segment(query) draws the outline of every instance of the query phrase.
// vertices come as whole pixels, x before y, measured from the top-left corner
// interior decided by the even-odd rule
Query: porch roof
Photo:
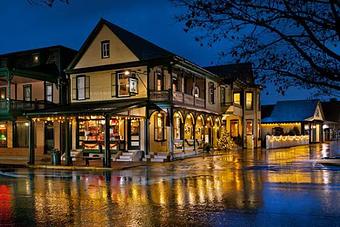
[[[81,103],[65,105],[41,111],[30,112],[26,112],[25,115],[31,117],[47,116],[66,115],[82,115],[105,114],[115,114],[129,110],[134,108],[138,108],[147,106],[152,107],[156,107],[156,105],[150,102],[146,99],[135,99],[133,100],[124,100],[110,101],[91,103]]]
[[[57,83],[57,80],[58,76],[54,74],[51,74],[43,72],[39,70],[35,70],[34,68],[28,69],[17,69],[19,68],[13,69],[15,68],[12,69],[5,67],[1,68],[0,69],[0,78],[4,76],[7,80],[9,78],[7,77],[17,76],[34,79],[37,80],[46,81],[54,83]]]

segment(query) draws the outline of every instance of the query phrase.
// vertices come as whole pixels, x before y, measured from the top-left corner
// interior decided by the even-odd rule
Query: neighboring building
[[[290,101],[280,101],[273,105],[266,105],[262,106],[262,120],[261,129],[262,135],[261,137],[264,143],[267,135],[276,136],[282,136],[287,135],[294,136],[309,135],[309,143],[318,143],[323,141],[323,137],[322,128],[324,120],[324,116],[321,104],[319,100],[292,100]]]
[[[226,89],[221,91],[222,93],[227,92],[226,99],[221,102],[223,115],[222,119],[226,122],[227,129],[230,131],[230,135],[234,138],[239,138],[240,145],[246,148],[261,147],[260,133],[261,115],[260,92],[261,91],[259,86],[255,84],[252,67],[251,63],[242,63],[240,64],[234,64],[206,67],[206,69],[220,76],[223,84],[227,85]]]
[[[57,125],[63,122],[64,127],[67,159],[69,159],[70,150],[79,150],[90,155],[99,151],[103,144],[105,156],[105,165],[110,166],[110,157],[114,160],[137,160],[142,157],[156,161],[162,161],[194,154],[201,151],[205,142],[217,148],[221,130],[227,126],[227,130],[235,137],[240,137],[241,146],[244,138],[244,132],[248,130],[249,135],[254,133],[254,139],[258,137],[259,108],[259,88],[253,84],[253,79],[250,83],[239,80],[227,81],[224,74],[218,75],[213,73],[213,68],[204,69],[176,55],[153,44],[148,41],[105,20],[102,18],[83,45],[75,58],[66,71],[70,81],[70,105],[53,108],[43,112],[34,110],[26,115],[33,117],[33,122],[43,122],[49,119]],[[257,143],[250,141],[249,146]],[[248,110],[243,110],[243,105]]]
[[[325,119],[323,127],[323,137],[325,141],[338,140],[340,137],[340,102],[335,99],[331,99],[330,101],[326,102],[321,102],[322,108],[324,113]]]
[[[66,104],[68,91],[66,75],[63,71],[74,57],[77,51],[61,46],[50,47],[18,52],[0,55],[0,149],[1,153],[7,152],[12,155],[20,153],[26,154],[29,143],[29,121],[22,115],[26,111],[43,111],[47,108],[62,104]],[[36,133],[39,135],[34,142],[39,153],[43,153],[55,146],[60,141],[54,141],[53,136],[58,129],[58,128],[49,121],[36,124]]]

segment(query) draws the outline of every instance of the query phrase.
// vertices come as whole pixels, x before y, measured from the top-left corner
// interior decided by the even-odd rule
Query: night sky
[[[71,0],[71,4],[67,5],[58,2],[55,6],[51,8],[41,5],[30,5],[27,0],[0,0],[0,7],[1,11],[0,16],[1,25],[0,46],[0,53],[4,53],[54,45],[63,45],[78,50],[98,21],[102,17],[152,42],[193,62],[202,66],[206,66],[214,64],[233,63],[232,59],[219,59],[218,52],[222,49],[232,44],[228,43],[221,43],[211,48],[205,46],[201,47],[198,43],[194,41],[194,34],[183,32],[183,25],[178,23],[174,18],[178,10],[168,0],[126,0],[122,1],[104,0]],[[288,90],[286,96],[281,96],[275,92],[274,86],[271,86],[262,92],[262,103],[267,104],[274,103],[278,100],[291,99],[300,99],[315,98],[312,94],[305,90],[294,88]]]

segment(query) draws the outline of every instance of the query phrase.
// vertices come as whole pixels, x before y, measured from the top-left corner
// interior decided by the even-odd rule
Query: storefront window
[[[246,120],[246,131],[247,135],[253,135],[253,121],[251,120]]]
[[[79,147],[85,149],[92,150],[92,149],[96,150],[99,149],[99,145],[104,145],[105,131],[105,118],[98,116],[92,116],[90,117],[80,117],[78,121],[78,135]],[[110,145],[111,149],[118,149],[118,142],[123,139],[122,133],[120,131],[120,125],[124,125],[124,120],[121,120],[113,118],[110,121],[110,130],[109,128],[110,136],[110,140],[111,144]]]
[[[6,98],[6,87],[2,87],[1,89],[0,87],[0,100],[5,100]]]
[[[193,120],[191,116],[192,115],[187,115],[185,125],[184,132],[185,130],[185,139],[187,139],[192,140],[193,138]]]
[[[14,126],[14,133],[15,143],[15,147],[28,147],[29,143],[28,143],[29,125],[29,123],[27,122],[16,122]]]
[[[7,145],[7,129],[6,124],[0,124],[0,147],[6,147]]]
[[[156,77],[155,75],[156,79],[156,89],[157,91],[161,91],[164,90],[164,85],[163,76],[161,72],[156,72]]]
[[[209,82],[209,100],[210,104],[214,104],[215,102],[215,87],[213,82]]]
[[[178,140],[179,140],[183,139],[182,135],[181,130],[182,123],[180,115],[177,113],[175,113],[174,116],[174,138]]]
[[[155,122],[154,133],[155,141],[164,141],[165,139],[165,114],[163,113],[157,113],[155,116]]]
[[[230,131],[231,137],[238,137],[239,135],[239,121],[237,120],[234,120],[230,121]]]
[[[140,121],[138,120],[129,120],[128,129],[128,133],[129,139],[128,137],[129,143],[128,149],[134,150],[139,149],[140,149]]]

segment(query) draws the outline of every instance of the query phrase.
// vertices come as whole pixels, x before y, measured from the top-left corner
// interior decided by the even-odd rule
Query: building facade
[[[68,90],[67,86],[66,75],[63,71],[76,54],[76,51],[62,46],[54,46],[49,47],[0,55],[0,151],[2,154],[15,155],[26,155],[29,146],[30,130],[30,121],[22,114],[27,111],[42,111],[53,106],[62,105],[67,103],[67,94]],[[58,134],[58,127],[50,122],[41,122],[36,124],[32,132],[38,135],[34,141],[34,145],[39,154],[47,153],[47,150],[59,145],[60,141],[53,138],[54,134]]]
[[[253,148],[258,146],[260,114],[259,103],[259,87],[241,79],[227,80],[227,75],[215,73],[212,68],[203,68],[194,64],[189,61],[161,48],[138,36],[105,20],[102,18],[84,43],[79,52],[66,71],[70,89],[69,105],[51,108],[43,112],[39,111],[32,111],[27,113],[28,117],[32,118],[32,124],[49,121],[63,125],[65,144],[66,160],[69,160],[70,150],[78,150],[89,155],[103,151],[106,166],[110,166],[110,160],[123,161],[132,161],[141,159],[155,161],[164,161],[196,154],[202,151],[204,145],[208,144],[217,149],[222,130],[226,130],[241,147]]]
[[[261,128],[263,143],[263,145],[268,145],[268,136],[271,136],[270,141],[279,143],[281,147],[299,145],[299,141],[303,144],[323,142],[323,124],[325,119],[321,103],[319,100],[291,100],[287,101],[280,101],[273,105],[262,106],[262,121]]]

